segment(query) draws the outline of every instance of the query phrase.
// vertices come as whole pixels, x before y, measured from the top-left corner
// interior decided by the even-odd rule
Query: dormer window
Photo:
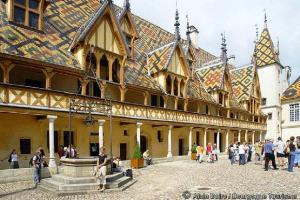
[[[13,2],[13,8],[11,20],[17,24],[19,24],[30,27],[36,29],[41,29],[41,24],[42,17],[41,10],[41,0],[16,0],[14,1]]]
[[[133,37],[125,33],[123,34],[125,34],[126,42],[129,48],[129,49],[131,53],[132,47],[131,42],[132,44],[132,39]]]

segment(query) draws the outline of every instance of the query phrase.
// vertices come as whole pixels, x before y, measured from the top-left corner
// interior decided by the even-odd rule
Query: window
[[[64,147],[68,147],[70,144],[74,145],[74,132],[70,131],[72,132],[66,131],[64,131],[64,135],[63,133],[64,139]]]
[[[200,132],[198,130],[196,133],[196,144],[199,145],[200,145]]]
[[[162,142],[162,140],[163,142],[162,137],[160,129],[158,132],[157,130],[157,136],[158,142]]]
[[[222,104],[223,106],[223,94],[221,93],[219,93],[219,104]]]
[[[262,98],[261,104],[263,105],[261,106],[265,106],[267,101],[267,99],[266,98]]]
[[[156,106],[154,107],[158,106],[157,97],[156,95],[151,95],[151,106]]]
[[[290,122],[294,122],[299,121],[299,104],[290,104]]]
[[[40,29],[39,25],[41,20],[41,15],[40,0],[15,0],[14,5],[13,17],[13,21],[18,24],[22,24],[23,25],[28,26],[35,29]]]
[[[26,79],[25,81],[25,85],[31,87],[35,87],[42,88],[42,84],[41,81],[29,79]]]
[[[20,153],[23,154],[31,154],[31,140],[29,139],[20,139]]]
[[[272,113],[268,113],[268,119],[271,120],[272,118]]]
[[[234,118],[234,113],[230,113],[230,118]]]
[[[128,136],[128,131],[126,130],[124,130],[123,134],[124,136]]]

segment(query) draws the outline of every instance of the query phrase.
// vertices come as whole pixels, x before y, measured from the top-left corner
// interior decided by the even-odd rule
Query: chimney
[[[198,40],[198,36],[199,32],[197,28],[195,26],[191,25],[190,28],[190,36],[193,46],[197,48],[199,47]]]

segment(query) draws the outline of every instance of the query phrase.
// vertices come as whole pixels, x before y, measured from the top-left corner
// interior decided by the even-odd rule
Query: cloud
[[[263,28],[264,14],[264,9],[267,9],[268,23],[268,27],[275,46],[277,43],[277,38],[279,38],[280,44],[280,58],[283,65],[288,65],[292,67],[292,82],[300,75],[300,58],[299,54],[300,44],[300,12],[298,12],[300,8],[300,1],[296,0],[288,0],[284,1],[272,0],[253,0],[249,1],[233,0],[178,0],[178,8],[180,13],[181,27],[181,34],[185,35],[186,21],[185,15],[188,14],[190,19],[191,24],[195,25],[199,30],[199,46],[204,49],[216,55],[220,55],[220,46],[221,40],[220,33],[225,31],[227,39],[228,53],[236,55],[236,65],[242,65],[250,62],[250,58],[253,52],[255,36],[255,24],[258,24],[260,32]],[[176,0],[130,0],[131,4],[132,12],[171,32],[174,32],[174,19],[176,4]],[[116,4],[122,6],[124,0],[114,0]]]

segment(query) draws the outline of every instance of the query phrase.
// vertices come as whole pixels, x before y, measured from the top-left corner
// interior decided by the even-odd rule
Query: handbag
[[[12,158],[11,153],[8,159],[9,164],[12,160],[11,158],[11,156]]]

